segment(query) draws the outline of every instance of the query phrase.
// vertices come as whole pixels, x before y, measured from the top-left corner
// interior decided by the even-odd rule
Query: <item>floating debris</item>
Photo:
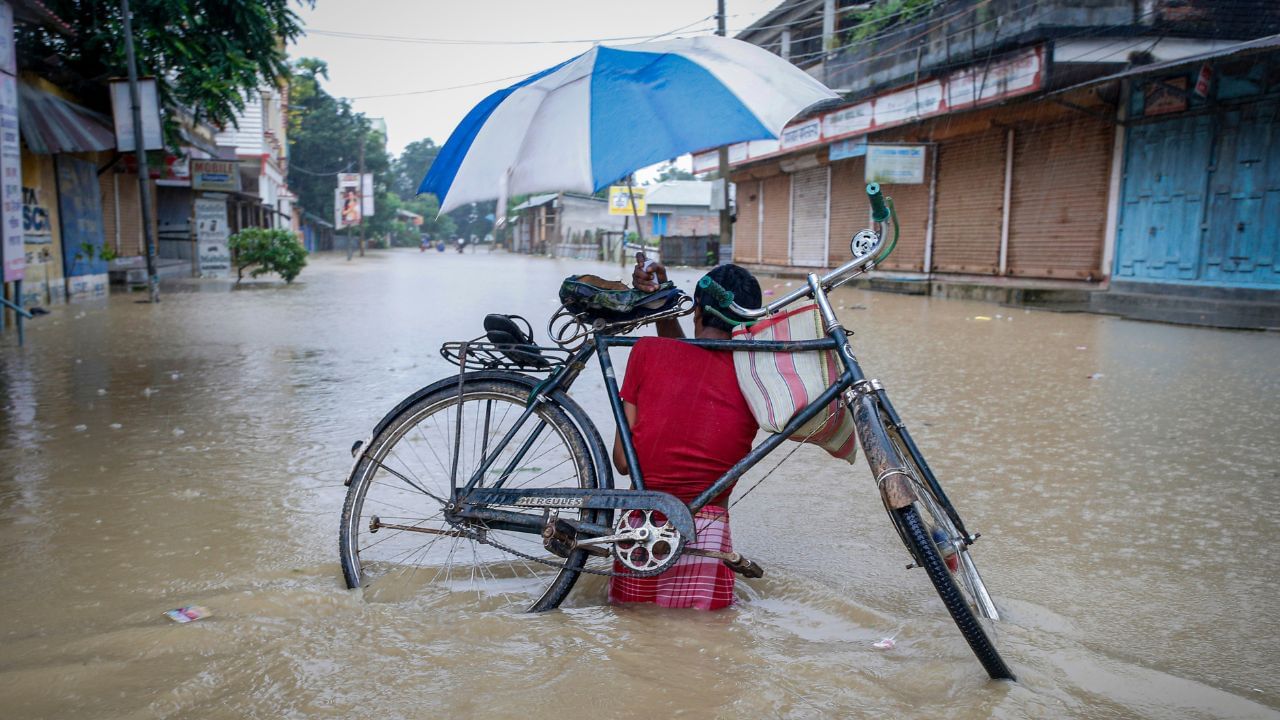
[[[211,611],[207,608],[202,606],[186,606],[167,611],[163,614],[175,622],[183,624],[208,617],[212,615]]]
[[[73,427],[75,432],[83,432],[87,430],[88,426],[84,424],[79,424]]]
[[[118,430],[122,428],[123,426],[122,424],[117,422],[118,423],[112,423],[108,426],[114,430]]]
[[[989,321],[993,318],[987,316],[983,316],[979,315],[972,318],[973,320],[978,321]]]

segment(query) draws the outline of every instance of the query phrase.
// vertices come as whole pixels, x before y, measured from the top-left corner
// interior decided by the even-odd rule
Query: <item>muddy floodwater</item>
[[[849,466],[805,446],[732,511],[736,546],[767,569],[764,579],[739,581],[737,605],[718,614],[609,606],[600,577],[581,580],[561,610],[532,617],[459,594],[377,599],[344,588],[336,541],[351,445],[404,396],[453,370],[438,354],[440,342],[475,337],[486,311],[516,312],[531,318],[541,339],[561,277],[582,271],[620,277],[618,268],[595,263],[494,254],[421,253],[411,250],[314,259],[293,286],[263,282],[232,292],[224,283],[181,284],[152,307],[120,293],[101,303],[64,306],[30,324],[23,350],[10,331],[0,341],[0,713],[15,718],[616,718],[631,717],[1280,718],[1280,336],[1163,325],[850,290],[833,295],[867,375],[880,379],[979,541],[973,553],[1005,617],[996,640],[1021,682],[989,682],[921,571],[904,569],[910,559],[886,518],[865,463]],[[573,392],[612,440],[601,382],[594,364]],[[180,626],[161,613],[187,604],[207,607],[212,616]],[[700,273],[683,269],[673,277],[689,290]],[[776,463],[776,454],[749,475],[739,492]],[[763,280],[780,295],[787,280]],[[892,650],[872,645],[894,636]]]

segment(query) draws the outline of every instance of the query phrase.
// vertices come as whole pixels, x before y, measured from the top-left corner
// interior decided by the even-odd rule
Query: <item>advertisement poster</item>
[[[865,178],[867,182],[875,182],[883,184],[920,184],[924,182],[925,175],[924,170],[925,146],[867,145]]]
[[[231,261],[230,252],[227,244],[228,236],[226,200],[219,198],[199,198],[194,201],[199,270],[202,277],[215,278],[229,277],[231,273]]]
[[[54,156],[59,190],[58,198],[61,232],[64,276],[67,280],[69,294],[73,296],[103,295],[107,292],[108,276],[108,262],[101,257],[105,238],[103,214],[96,164],[67,155]]]
[[[628,188],[627,186],[610,186],[609,193],[609,215],[633,216],[633,202],[634,204],[634,216],[646,216],[647,207],[645,198],[646,192],[645,188],[639,187]]]

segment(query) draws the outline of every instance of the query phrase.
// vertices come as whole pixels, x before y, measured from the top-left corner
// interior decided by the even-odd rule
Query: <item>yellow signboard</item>
[[[646,216],[645,187],[611,186],[609,192],[609,215],[633,215],[632,203],[634,202],[634,215],[639,216]]]

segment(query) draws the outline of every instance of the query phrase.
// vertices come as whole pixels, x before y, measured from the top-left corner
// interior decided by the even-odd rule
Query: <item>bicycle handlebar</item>
[[[879,264],[893,251],[898,241],[899,225],[892,199],[883,196],[879,184],[872,182],[865,187],[871,205],[872,219],[876,226],[877,244],[864,255],[852,260],[820,278],[819,283],[824,291],[828,291],[851,278],[867,266]],[[711,294],[716,304],[739,318],[753,320],[769,315],[797,300],[811,294],[807,284],[761,308],[752,309],[739,306],[734,300],[733,293],[725,289],[709,277],[705,276],[698,283],[698,288]],[[883,233],[884,220],[892,220],[893,238],[886,244]]]

